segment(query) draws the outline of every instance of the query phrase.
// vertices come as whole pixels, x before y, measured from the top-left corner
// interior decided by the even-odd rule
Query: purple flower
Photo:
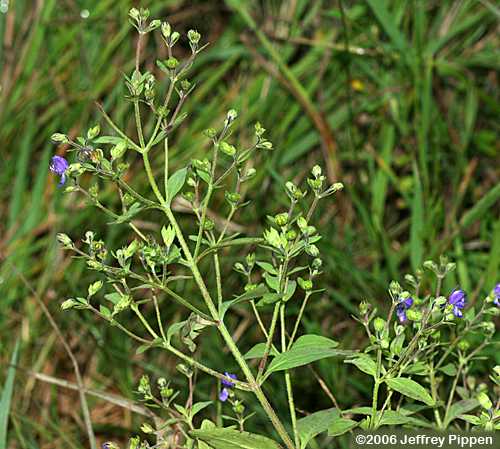
[[[500,307],[500,283],[499,283],[493,288],[494,301],[493,301],[495,305]]]
[[[413,304],[413,298],[409,297],[405,299],[399,297],[399,302],[396,308],[396,314],[400,322],[401,323],[405,323],[407,320],[406,310],[408,310]]]
[[[49,166],[50,170],[61,177],[59,184],[59,186],[65,185],[64,184],[66,180],[66,172],[68,168],[69,165],[65,158],[55,155],[57,156],[53,156],[51,162]]]
[[[460,319],[463,315],[462,309],[466,306],[466,295],[464,291],[460,289],[455,289],[450,295],[447,302],[453,306],[453,314]]]
[[[221,382],[224,388],[222,388],[219,395],[219,401],[224,402],[228,399],[229,395],[229,390],[234,387],[234,383],[226,379],[222,379]],[[236,380],[237,380],[237,376],[234,374],[230,374],[232,373],[225,372],[224,375],[229,378]]]
[[[223,388],[220,392],[219,396],[219,400],[222,402],[224,402],[228,399],[229,395],[229,390],[227,388]]]
[[[231,388],[234,387],[234,383],[225,379],[222,379],[221,382],[223,386]],[[225,372],[224,375],[229,378],[236,380],[237,380],[237,376],[234,374],[230,374],[232,373]]]

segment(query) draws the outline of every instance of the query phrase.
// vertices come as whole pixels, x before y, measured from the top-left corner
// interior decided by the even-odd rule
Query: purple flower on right
[[[452,311],[455,316],[459,318],[463,317],[462,309],[466,306],[466,295],[464,291],[460,289],[455,289],[450,295],[448,299],[448,303],[452,305],[453,307]]]
[[[494,287],[493,291],[494,299],[493,303],[497,306],[500,307],[500,283],[499,283]]]

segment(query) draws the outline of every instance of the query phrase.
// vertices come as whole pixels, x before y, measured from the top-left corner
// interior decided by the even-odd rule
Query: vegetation
[[[158,424],[144,402],[159,400],[150,393],[147,377],[159,382],[161,401],[180,390],[188,424],[193,401],[215,401],[200,413],[220,426],[231,408],[217,400],[222,389],[199,365],[193,372],[142,330],[144,322],[156,323],[157,313],[152,302],[140,310],[95,310],[111,320],[118,314],[124,329],[148,339],[148,346],[139,348],[117,326],[106,326],[89,313],[61,312],[60,307],[88,306],[81,299],[90,284],[89,297],[100,294],[95,274],[86,270],[86,259],[95,257],[96,242],[127,264],[125,248],[138,230],[150,242],[139,250],[153,258],[155,247],[149,237],[171,244],[187,259],[175,222],[192,234],[194,254],[203,254],[211,243],[200,237],[214,233],[238,237],[262,236],[272,257],[256,258],[227,239],[227,247],[218,248],[225,300],[242,293],[256,263],[269,276],[286,261],[280,252],[280,233],[297,232],[311,266],[304,273],[295,274],[263,302],[282,304],[290,281],[297,282],[295,298],[284,307],[269,305],[258,312],[267,326],[278,321],[277,332],[292,351],[296,335],[323,336],[314,346],[331,353],[299,368],[284,364],[286,374],[271,375],[259,368],[273,355],[249,304],[235,303],[224,319],[223,340],[211,325],[203,329],[203,344],[193,340],[207,323],[193,322],[184,306],[160,294],[161,314],[167,324],[183,323],[191,328],[175,344],[221,374],[238,426],[293,447],[309,440],[310,448],[347,445],[348,435],[331,439],[356,425],[381,426],[384,415],[372,412],[390,409],[392,400],[406,397],[411,408],[423,402],[427,407],[418,417],[391,416],[392,424],[421,426],[422,422],[441,428],[477,426],[491,429],[493,386],[487,394],[483,386],[499,362],[492,318],[497,315],[494,288],[499,279],[498,12],[493,3],[479,2],[143,2],[153,18],[167,18],[172,28],[144,34],[140,40],[126,24],[131,3],[91,0],[82,11],[73,2],[0,2],[1,288],[4,313],[0,315],[0,447],[88,447],[89,422],[99,442],[112,441],[122,446],[143,423]],[[175,45],[175,59],[188,61],[190,85],[182,86],[184,113],[160,122],[168,132],[169,173],[187,182],[216,184],[213,171],[207,179],[204,160],[220,147],[223,167],[239,169],[232,149],[261,147],[244,168],[256,167],[256,173],[246,179],[241,192],[216,188],[193,217],[194,197],[171,195],[168,209],[177,220],[161,218],[148,202],[158,202],[162,214],[165,190],[153,187],[165,172],[164,151],[160,145],[149,153],[147,139],[141,142],[134,111],[145,107],[149,79],[130,76],[138,66],[160,78],[163,69],[167,80],[178,67],[162,39],[172,39],[172,29],[188,36]],[[383,368],[404,370],[409,355],[398,351],[401,329],[379,316],[400,319],[404,312],[409,343],[424,336],[427,325],[444,324],[436,348],[431,342],[420,361],[424,364],[423,381],[418,372],[408,373],[429,389],[415,398],[413,380],[398,381],[383,373]],[[177,277],[175,291],[193,312],[209,321],[201,296],[197,269],[187,258],[188,272],[181,266],[169,275]],[[71,145],[77,152],[67,158],[84,166],[73,166],[68,175],[80,175],[86,196],[64,195],[48,168],[55,151],[65,157]],[[244,407],[231,383],[248,388],[242,366],[266,378],[262,389],[286,427],[268,420],[261,394],[243,393]],[[323,195],[329,185],[346,187],[334,199],[321,201],[303,213],[324,238],[311,242],[315,234],[299,221],[300,210],[309,203],[294,198],[295,189],[309,188],[308,200]],[[213,297],[220,291],[217,277],[208,276],[217,264],[212,255],[199,263],[199,276]],[[121,179],[143,198],[135,203],[118,194],[113,170],[124,174]],[[247,350],[264,341],[264,351],[254,353],[262,360],[243,362],[229,342]],[[158,109],[141,120],[144,136],[158,135]],[[62,251],[55,236],[62,231],[77,242],[60,239],[84,258]],[[461,321],[454,291],[467,292],[467,304]],[[328,421],[329,431],[315,438],[313,420]],[[154,94],[161,99],[171,83],[157,82]],[[92,184],[86,170],[114,182]],[[226,221],[226,214],[245,200],[251,202]],[[110,298],[116,309],[131,306],[120,302],[124,291],[115,291],[121,297]],[[188,435],[215,444],[202,429]],[[367,348],[376,366],[353,351]],[[371,404],[374,386],[388,395]],[[317,290],[302,310],[299,292],[307,299],[313,287]],[[145,257],[144,273],[158,274]],[[225,149],[220,132],[232,129]],[[93,253],[81,253],[85,238]],[[106,273],[108,281],[121,278],[119,273]],[[475,351],[487,335],[491,344]],[[104,154],[114,165],[102,168]],[[292,380],[295,404],[286,385]],[[228,373],[237,373],[239,381],[231,382]],[[340,340],[343,354],[331,345]],[[468,407],[451,410],[455,402]],[[286,320],[288,335],[279,326]],[[253,300],[272,293],[237,300]]]

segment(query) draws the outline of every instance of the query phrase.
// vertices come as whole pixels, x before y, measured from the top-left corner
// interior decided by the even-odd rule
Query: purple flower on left
[[[400,298],[398,304],[396,308],[396,313],[400,323],[405,323],[407,320],[407,316],[406,312],[413,304],[413,298],[409,297],[405,299],[401,298]]]
[[[461,318],[463,315],[462,309],[466,306],[466,295],[464,291],[460,289],[455,289],[450,295],[448,299],[449,304],[453,306],[452,312],[456,317]]]
[[[61,177],[60,179],[59,186],[65,185],[66,179],[66,172],[69,166],[69,165],[65,158],[56,155],[52,157],[49,167],[51,171]]]

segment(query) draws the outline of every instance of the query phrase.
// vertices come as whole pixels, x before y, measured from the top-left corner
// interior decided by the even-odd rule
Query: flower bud
[[[171,32],[171,27],[169,23],[167,22],[163,22],[161,26],[161,32],[164,38],[167,40],[169,39]]]
[[[211,138],[215,138],[217,134],[217,131],[213,128],[209,128],[205,130],[204,131],[203,133],[206,137]]]
[[[362,301],[358,306],[359,313],[363,316],[367,314],[369,310],[369,303],[365,301]]]
[[[312,173],[315,178],[317,178],[322,175],[322,170],[320,166],[319,165],[315,165],[312,169]]]
[[[73,247],[73,243],[71,239],[67,234],[63,233],[58,233],[57,235],[57,239],[60,244],[65,248],[67,249]]]
[[[275,223],[279,226],[286,226],[289,218],[287,213],[280,213],[274,217],[275,221]]]
[[[154,30],[160,27],[161,25],[161,20],[157,19],[155,19],[151,21],[147,30],[149,32]]]
[[[237,118],[238,114],[236,110],[235,109],[231,109],[227,112],[226,121],[229,125],[231,123]]]
[[[255,177],[256,173],[257,173],[255,168],[249,168],[245,173],[242,180],[245,180],[243,181],[249,180]]]
[[[178,32],[174,31],[171,35],[170,41],[170,45],[172,46],[176,44],[176,43],[179,39],[180,38],[180,34]]]
[[[138,20],[140,17],[140,13],[138,9],[136,8],[131,8],[129,12],[129,16],[134,20]]]
[[[166,67],[169,69],[173,70],[178,66],[179,62],[175,57],[169,57],[165,62]]]
[[[303,291],[308,291],[312,290],[313,286],[313,284],[311,280],[306,280],[299,277],[297,280],[298,283],[301,289],[305,290]]]
[[[141,426],[142,433],[143,432],[149,434],[154,433],[154,429],[153,428],[150,424],[146,423],[143,423]]]
[[[87,139],[90,140],[94,139],[95,138],[99,135],[100,131],[100,127],[98,123],[97,125],[91,128],[87,131]]]
[[[251,253],[247,254],[247,255],[245,259],[247,264],[251,269],[255,264],[255,262],[256,258],[255,253]]]
[[[467,351],[470,347],[470,343],[466,340],[461,340],[458,344],[458,348],[462,351]]]
[[[69,141],[69,139],[67,135],[60,133],[54,133],[53,135],[52,133],[51,140],[55,143],[68,143]]]
[[[219,145],[219,149],[225,154],[232,157],[233,156],[236,154],[236,148],[232,145],[224,141],[222,141]]]
[[[294,230],[290,230],[286,233],[286,237],[288,241],[292,241],[296,239],[297,237],[297,232]]]
[[[236,204],[241,199],[241,195],[239,193],[235,192],[227,192],[226,191],[225,196],[229,203]]]
[[[246,284],[244,288],[245,292],[248,292],[256,289],[257,288],[257,284],[255,284],[249,283],[251,284]]]
[[[377,332],[381,332],[383,331],[385,327],[385,323],[386,323],[384,319],[380,317],[376,317],[373,322],[374,328]]]
[[[206,217],[204,224],[204,229],[205,231],[209,231],[213,229],[214,229],[214,223],[211,219],[207,218]]]
[[[194,30],[189,30],[187,34],[189,42],[195,45],[198,44],[199,41],[201,37],[200,33]]]

